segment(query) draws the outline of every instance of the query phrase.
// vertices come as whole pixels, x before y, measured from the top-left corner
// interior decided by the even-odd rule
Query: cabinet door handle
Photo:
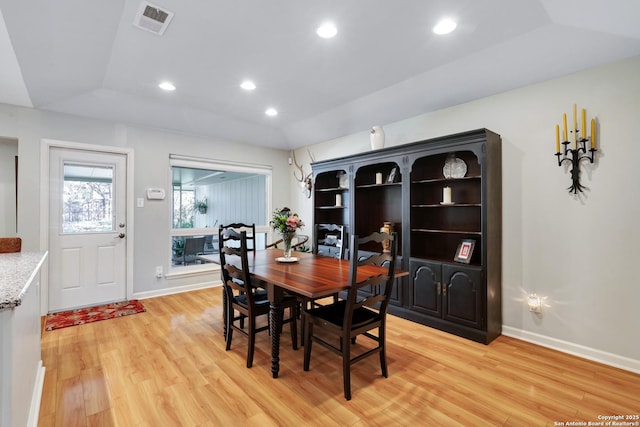
[[[448,285],[446,283],[445,285],[444,283],[442,292],[445,297],[447,294],[447,289]]]
[[[437,295],[440,296],[442,292],[442,286],[440,282],[437,282]]]

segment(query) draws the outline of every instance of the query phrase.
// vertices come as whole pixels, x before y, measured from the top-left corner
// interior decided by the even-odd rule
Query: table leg
[[[279,354],[280,334],[282,329],[283,307],[281,303],[283,296],[283,290],[277,286],[270,284],[267,287],[268,295],[270,303],[270,310],[269,315],[272,352],[272,377],[277,379],[279,371]]]

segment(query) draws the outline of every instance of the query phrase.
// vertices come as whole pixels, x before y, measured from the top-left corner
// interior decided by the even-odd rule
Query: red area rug
[[[142,303],[137,300],[128,301],[115,303],[92,307],[62,312],[47,315],[45,326],[45,330],[49,331],[75,325],[79,325],[138,313],[146,311]]]

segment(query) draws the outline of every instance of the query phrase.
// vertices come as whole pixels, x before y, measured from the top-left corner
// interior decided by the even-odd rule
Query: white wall
[[[640,142],[637,136],[640,116],[640,56],[627,60],[394,123],[383,123],[387,147],[483,127],[501,134],[503,147],[503,315],[504,333],[640,372],[640,344],[637,331],[639,326],[640,278],[633,264],[640,259],[639,193],[640,175],[639,158],[635,151]],[[588,187],[583,195],[575,196],[567,192],[571,174],[563,167],[558,167],[555,155],[555,124],[559,124],[565,111],[570,118],[573,103],[587,110],[588,120],[595,115],[598,122],[598,155],[595,165],[582,164],[582,183]],[[296,150],[297,161],[309,164],[308,149],[318,161],[369,150],[369,132],[363,132]],[[312,217],[311,201],[300,194],[297,185],[292,183],[292,206],[305,219]],[[531,292],[546,296],[545,305],[541,316],[530,313],[523,299]]]
[[[289,169],[287,162],[288,153],[284,151],[195,137],[60,114],[0,104],[0,135],[18,140],[18,152],[20,160],[19,177],[18,235],[23,238],[23,250],[47,249],[47,231],[40,229],[40,210],[48,196],[40,191],[41,144],[44,139],[129,148],[134,150],[134,198],[144,197],[147,188],[152,187],[170,188],[169,153],[227,161],[267,165],[273,167],[272,180],[274,189],[272,201],[276,206],[288,204],[290,193],[279,189],[288,189]],[[134,208],[134,248],[133,288],[134,296],[149,296],[162,294],[177,288],[195,286],[219,281],[219,273],[213,273],[169,279],[155,279],[155,266],[163,266],[165,273],[170,269],[171,244],[169,229],[171,222],[171,197],[161,201],[145,201],[145,208]]]
[[[15,157],[18,153],[17,141],[6,139],[0,137],[0,236],[9,237],[16,236],[16,204],[15,169]]]

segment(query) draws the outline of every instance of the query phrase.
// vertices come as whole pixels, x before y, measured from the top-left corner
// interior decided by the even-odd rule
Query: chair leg
[[[225,336],[226,344],[226,351],[230,350],[232,341],[233,333],[233,328],[231,327],[233,320],[233,309],[230,309],[230,313],[228,312],[225,320],[226,326],[226,338]]]
[[[386,359],[385,333],[385,327],[380,327],[378,334],[378,344],[381,349],[379,353],[380,357],[380,361],[382,376],[386,378],[388,377],[388,373]]]
[[[247,362],[246,364],[247,368],[251,368],[254,356],[255,344],[255,333],[256,335],[255,328],[256,328],[255,321],[255,317],[249,315],[248,320],[248,345]]]
[[[350,338],[343,341],[342,350],[343,372],[344,394],[346,400],[351,400],[350,370],[351,363],[350,360]]]
[[[312,338],[311,338],[313,327],[313,323],[309,322],[307,317],[303,312],[303,329],[305,330],[304,341],[304,358],[303,367],[304,371],[309,371],[311,350],[312,344]]]

